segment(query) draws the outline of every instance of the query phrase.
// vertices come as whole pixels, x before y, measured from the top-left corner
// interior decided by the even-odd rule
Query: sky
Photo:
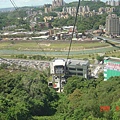
[[[13,1],[14,1],[17,7],[28,6],[35,6],[38,5],[36,6],[47,4],[52,4],[52,1],[54,0],[11,0]],[[13,6],[10,1],[10,0],[0,0],[0,8],[4,8],[13,7]],[[64,0],[66,3],[73,2],[74,1],[78,1],[76,0]]]

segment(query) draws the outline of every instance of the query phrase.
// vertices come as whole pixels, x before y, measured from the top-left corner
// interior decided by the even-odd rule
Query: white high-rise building
[[[106,34],[111,35],[120,35],[120,18],[115,14],[109,14],[106,18]]]
[[[106,1],[107,6],[108,5],[115,6],[120,6],[120,0],[110,0]]]

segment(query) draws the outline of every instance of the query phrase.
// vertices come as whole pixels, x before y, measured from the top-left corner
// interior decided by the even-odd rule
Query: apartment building
[[[59,7],[65,5],[65,2],[62,0],[55,0],[52,2],[52,6],[55,7]]]
[[[110,0],[106,1],[107,6],[108,5],[115,6],[120,6],[120,0]]]
[[[109,14],[106,18],[106,34],[115,36],[120,35],[120,18],[115,14]]]
[[[77,8],[75,7],[63,7],[62,11],[63,13],[67,13],[71,15],[71,16],[75,16],[76,14]],[[87,6],[80,6],[78,12],[78,14],[85,13],[83,14],[88,13],[90,12],[90,8]]]

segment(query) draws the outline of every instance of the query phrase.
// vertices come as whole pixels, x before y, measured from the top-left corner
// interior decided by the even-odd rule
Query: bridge
[[[97,39],[100,40],[107,42],[108,41],[116,43],[120,43],[120,39],[116,39],[104,37],[100,36],[96,36]]]

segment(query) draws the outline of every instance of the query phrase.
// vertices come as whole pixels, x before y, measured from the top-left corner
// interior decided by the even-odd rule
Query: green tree
[[[1,120],[7,119],[12,120],[19,120],[23,119],[26,120],[33,116],[39,115],[37,116],[44,115],[51,115],[55,113],[57,104],[58,96],[56,92],[51,88],[48,88],[47,82],[47,78],[46,74],[40,72],[36,70],[20,71],[16,71],[10,72],[6,70],[2,69],[1,71],[0,69],[0,110]]]
[[[101,56],[97,55],[96,59],[100,62],[101,61],[103,61],[104,57],[105,56]]]

